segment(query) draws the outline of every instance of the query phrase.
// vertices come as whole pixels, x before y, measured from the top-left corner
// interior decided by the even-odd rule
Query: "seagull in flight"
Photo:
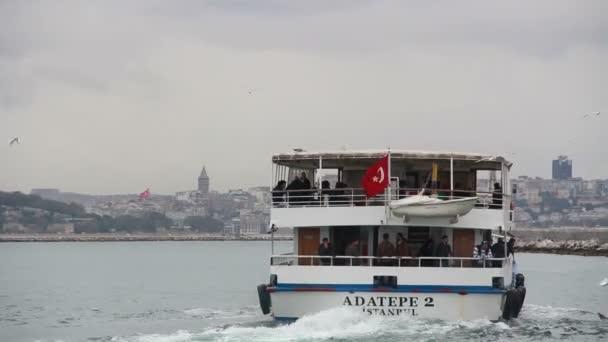
[[[593,116],[599,116],[601,114],[598,110],[598,112],[589,113],[582,116],[582,118],[587,118]]]
[[[607,286],[608,284],[608,278],[605,278],[605,279],[601,281],[599,285],[602,286]]]
[[[17,137],[13,138],[9,143],[9,146],[13,146],[15,144],[19,144],[20,142],[19,137]]]

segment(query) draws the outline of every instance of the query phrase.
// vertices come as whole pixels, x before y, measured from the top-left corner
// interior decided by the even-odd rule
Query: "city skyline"
[[[566,154],[575,162],[574,174],[587,179],[608,177],[608,158],[602,158],[608,111],[605,81],[608,77],[608,3],[601,1],[553,1],[494,3],[476,0],[466,5],[447,1],[420,4],[386,1],[310,1],[297,3],[264,1],[248,4],[240,2],[187,2],[179,6],[147,1],[90,3],[71,1],[53,3],[5,1],[0,8],[0,189],[11,191],[45,187],[88,193],[138,193],[149,187],[156,193],[170,193],[191,188],[192,173],[205,164],[217,190],[269,184],[271,155],[296,149],[323,150],[382,148],[474,152],[502,155],[514,162],[513,175],[551,176],[551,159]],[[20,144],[8,145],[17,136]]]

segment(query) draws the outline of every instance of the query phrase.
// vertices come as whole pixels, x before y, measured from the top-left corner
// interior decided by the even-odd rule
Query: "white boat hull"
[[[362,312],[371,316],[410,317],[449,320],[466,320],[485,319],[495,321],[501,317],[504,294],[500,293],[475,293],[471,294],[443,293],[393,292],[339,292],[335,291],[315,292],[277,292],[271,293],[272,312],[276,320],[291,320],[337,307],[345,307]]]
[[[395,204],[391,204],[392,213],[398,216],[425,217],[456,217],[468,214],[474,207],[477,201],[477,197],[468,198],[424,203],[399,206],[397,201]]]

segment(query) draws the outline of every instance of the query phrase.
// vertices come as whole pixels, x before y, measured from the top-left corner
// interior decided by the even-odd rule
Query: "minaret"
[[[203,197],[207,197],[207,196],[209,192],[209,185],[210,181],[205,168],[204,165],[200,175],[198,179],[198,190]]]

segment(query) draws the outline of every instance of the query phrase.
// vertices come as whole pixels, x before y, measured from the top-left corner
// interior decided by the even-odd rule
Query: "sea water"
[[[520,271],[526,274],[527,298],[520,317],[510,325],[483,320],[451,322],[408,318],[371,317],[342,307],[308,316],[290,324],[280,324],[261,314],[257,301],[256,285],[268,281],[270,242],[114,242],[30,243],[0,243],[0,342],[69,341],[139,341],[143,342],[220,341],[378,341],[496,341],[509,340],[528,341],[551,340],[593,341],[608,340],[608,321],[600,321],[596,312],[608,312],[608,287],[600,287],[599,282],[608,275],[608,258],[533,254],[516,254]],[[290,251],[291,241],[275,244],[276,252]]]

